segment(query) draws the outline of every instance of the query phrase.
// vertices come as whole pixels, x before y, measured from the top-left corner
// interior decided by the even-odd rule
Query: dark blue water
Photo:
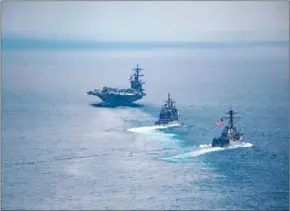
[[[288,48],[266,48],[162,51],[113,52],[87,51],[17,51],[7,50],[3,52],[2,120],[2,209],[167,209],[259,209],[284,210],[288,208],[289,183],[288,178],[289,153],[288,116]],[[129,85],[128,79],[132,69],[138,62],[145,70],[145,76],[147,96],[138,102],[141,106],[132,108],[101,108],[90,105],[100,101],[96,98],[86,95],[86,91],[108,85],[119,87]],[[215,122],[228,110],[230,103],[242,119],[238,122],[245,134],[245,145],[232,149],[215,151],[207,147],[213,137],[221,133],[221,128],[216,127]],[[192,127],[159,129],[152,126],[158,115],[160,107],[170,91],[177,103],[183,123]]]

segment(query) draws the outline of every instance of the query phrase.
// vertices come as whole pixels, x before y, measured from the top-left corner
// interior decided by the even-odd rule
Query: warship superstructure
[[[141,80],[142,75],[141,72],[143,69],[139,68],[139,66],[137,63],[137,67],[133,69],[134,72],[129,79],[131,87],[129,88],[122,89],[118,88],[104,87],[101,89],[96,89],[92,91],[87,92],[88,95],[93,95],[97,96],[107,105],[117,106],[120,105],[129,105],[133,103],[135,101],[139,100],[145,96],[146,95],[142,86],[142,85],[146,83]]]
[[[232,108],[230,108],[230,110],[225,114],[229,114],[228,115],[227,117],[224,117],[216,122],[217,126],[219,126],[223,125],[224,119],[228,119],[228,123],[223,130],[221,136],[217,138],[213,138],[212,145],[212,147],[227,147],[227,146],[241,143],[243,140],[243,134],[237,127],[234,122],[234,119],[240,118],[238,117],[234,117],[235,114],[238,114],[232,110]]]
[[[157,120],[155,123],[155,125],[162,125],[175,124],[179,124],[179,116],[180,116],[176,107],[175,106],[175,101],[172,100],[169,92],[168,97],[168,98],[166,102],[161,109],[159,116],[158,122]]]

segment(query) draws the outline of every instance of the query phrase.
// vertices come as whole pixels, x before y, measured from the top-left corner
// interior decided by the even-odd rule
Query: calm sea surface
[[[122,50],[115,51],[109,50],[3,50],[2,58],[2,209],[9,209],[156,209],[255,209],[284,210],[288,208],[289,184],[288,180],[289,148],[288,122],[289,70],[288,47],[246,47],[244,48],[190,49]],[[99,102],[99,98],[85,95],[87,91],[104,86],[123,87],[129,86],[129,76],[137,63],[144,69],[147,96],[138,102],[139,107],[100,108],[93,105]],[[205,146],[211,143],[212,138],[220,133],[222,128],[218,128],[214,123],[226,112],[231,104],[241,118],[238,124],[245,134],[245,144],[238,147],[225,150],[215,150]],[[177,104],[184,127],[159,129],[152,126],[169,91]]]

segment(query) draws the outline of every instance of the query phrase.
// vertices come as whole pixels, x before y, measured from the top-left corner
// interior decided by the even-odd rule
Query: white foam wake
[[[176,143],[177,140],[173,138],[178,134],[169,133],[165,133],[162,131],[158,131],[158,129],[164,129],[177,126],[172,124],[170,125],[165,125],[167,126],[162,125],[154,126],[147,126],[132,128],[131,128],[126,131],[129,131],[133,133],[136,133],[151,137],[154,139],[158,140],[159,143],[162,144],[163,147],[167,149],[173,148]]]
[[[159,129],[165,129],[167,128],[180,126],[180,124],[171,124],[169,125],[165,125],[167,126],[162,125],[150,126],[145,126],[141,127],[131,128],[126,131],[128,131],[136,133],[145,133]]]
[[[230,146],[225,148],[219,147],[212,147],[210,144],[206,145],[200,145],[199,147],[200,149],[194,151],[169,157],[161,158],[159,159],[163,160],[170,161],[175,161],[182,160],[188,158],[195,157],[209,153],[218,151],[222,151],[227,150],[241,148],[247,147],[251,147],[254,146],[250,143],[240,143],[242,144],[238,144]]]

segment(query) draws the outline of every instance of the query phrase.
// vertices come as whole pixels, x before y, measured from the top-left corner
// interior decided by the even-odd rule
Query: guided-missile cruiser
[[[169,92],[167,101],[165,101],[165,103],[162,107],[160,112],[158,121],[155,122],[155,125],[166,125],[170,124],[171,125],[180,124],[179,122],[179,118],[180,116],[176,107],[175,106],[175,101],[172,100]]]

